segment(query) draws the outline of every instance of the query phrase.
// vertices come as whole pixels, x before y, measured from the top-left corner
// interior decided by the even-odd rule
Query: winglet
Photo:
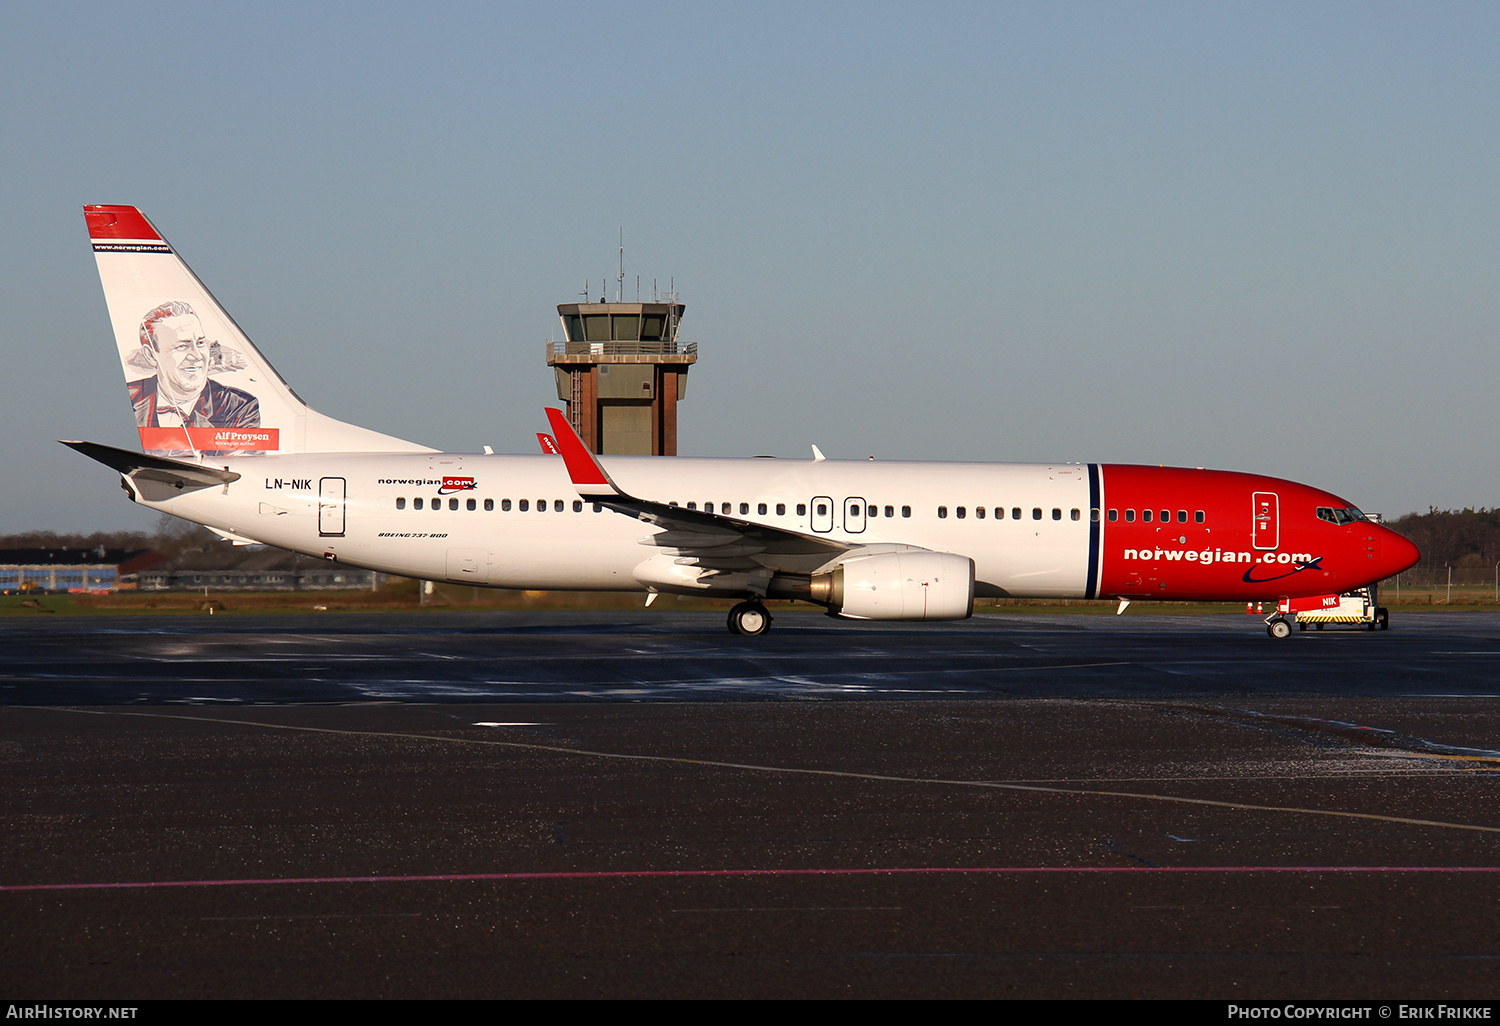
[[[543,453],[550,455],[561,455],[561,452],[552,436],[538,431],[536,434],[537,439]]]
[[[626,497],[625,493],[614,483],[593,454],[583,443],[564,413],[554,408],[547,408],[546,412],[553,430],[553,436],[564,461],[571,480],[582,498]]]

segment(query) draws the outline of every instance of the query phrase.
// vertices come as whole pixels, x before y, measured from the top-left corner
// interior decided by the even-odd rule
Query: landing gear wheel
[[[1381,630],[1389,630],[1389,612],[1387,608],[1383,607],[1378,607],[1376,613],[1377,622]]]
[[[1279,617],[1270,621],[1267,626],[1267,630],[1270,637],[1280,640],[1289,637],[1291,633],[1291,623],[1288,621]]]
[[[734,634],[753,637],[764,634],[769,628],[773,619],[761,603],[753,601],[746,601],[737,604],[729,611],[727,623],[729,630]]]

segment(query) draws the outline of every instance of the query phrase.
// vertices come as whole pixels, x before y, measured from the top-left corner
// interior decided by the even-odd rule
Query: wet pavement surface
[[[789,613],[763,639],[732,638],[716,614],[437,614],[0,620],[0,923],[0,992],[14,998],[807,996],[1488,998],[1500,990],[1500,614],[1401,614],[1390,632],[1323,631],[1272,642],[1250,617],[993,616],[948,625],[858,625]]]

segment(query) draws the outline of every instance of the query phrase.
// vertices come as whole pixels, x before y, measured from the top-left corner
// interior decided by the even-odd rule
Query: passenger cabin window
[[[762,516],[767,516],[768,508],[766,503],[762,502],[757,504],[757,515]]]
[[[1118,517],[1118,510],[1113,508],[1108,510],[1107,516],[1108,522],[1116,522]]]
[[[941,519],[946,519],[948,514],[947,506],[939,506],[937,509],[937,516]]]
[[[966,508],[961,506],[956,508],[956,517],[959,519],[964,519],[966,516]]]
[[[574,513],[581,513],[583,510],[583,504],[582,500],[574,500],[572,505]]]
[[[565,512],[565,504],[564,500],[557,499],[559,500],[554,500],[554,512]]]
[[[1188,523],[1188,514],[1186,510],[1179,510],[1177,514],[1179,524],[1180,523]]]
[[[416,497],[413,501],[413,508],[416,510],[422,510],[424,507],[424,499],[420,497]]]
[[[911,506],[901,506],[902,513],[901,514],[903,518],[909,518],[911,515]]]
[[[512,506],[511,500],[507,498],[508,499],[502,499],[501,504],[501,510],[507,512],[511,510]]]
[[[406,506],[406,499],[403,497],[397,497],[395,506],[397,510],[404,510]]]
[[[806,503],[798,503],[796,506],[796,515],[800,517],[806,515]]]
[[[495,506],[494,500],[491,498],[486,498],[484,501],[484,510],[488,512],[494,510]]]
[[[1171,510],[1160,510],[1160,522],[1165,523],[1169,523],[1171,519]]]
[[[1052,520],[1059,521],[1062,519],[1062,512],[1061,508],[1052,508]]]
[[[783,503],[777,503],[775,508],[777,516],[786,516],[786,505]]]
[[[1201,524],[1205,522],[1205,511],[1201,510],[1197,510],[1195,513],[1195,523]]]
[[[1073,508],[1070,512],[1070,519],[1073,521],[1079,521],[1081,518],[1081,510],[1078,508]]]
[[[523,512],[529,511],[529,500],[521,499],[518,503],[518,511]]]
[[[975,514],[977,518],[981,519],[985,518],[986,514],[986,509],[983,507],[976,507]]]
[[[1135,522],[1136,518],[1136,512],[1132,509],[1126,509],[1125,514],[1125,522]]]
[[[1152,522],[1153,518],[1153,511],[1149,509],[1142,510],[1142,521],[1148,523]]]
[[[1033,508],[1032,515],[1032,519],[1035,521],[1040,521],[1043,517],[1043,510],[1040,508]]]
[[[473,498],[466,499],[466,507],[468,511],[475,511],[477,508],[477,500]]]
[[[1012,519],[1018,520],[1022,519],[1023,513],[1021,508],[1017,507],[1012,508],[1011,515]]]
[[[749,504],[744,502],[740,503],[739,511],[740,515],[749,515]]]

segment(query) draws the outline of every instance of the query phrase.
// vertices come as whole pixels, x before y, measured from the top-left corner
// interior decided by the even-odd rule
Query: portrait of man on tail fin
[[[211,456],[225,454],[218,449],[202,449],[195,441],[193,428],[255,428],[260,426],[260,401],[249,392],[219,383],[211,375],[242,369],[246,363],[240,354],[208,340],[199,317],[188,303],[175,300],[164,302],[147,312],[141,322],[139,334],[141,346],[128,360],[129,365],[148,374],[127,384],[144,448],[153,452]],[[167,432],[146,429],[180,429]],[[170,440],[170,449],[160,448]]]

